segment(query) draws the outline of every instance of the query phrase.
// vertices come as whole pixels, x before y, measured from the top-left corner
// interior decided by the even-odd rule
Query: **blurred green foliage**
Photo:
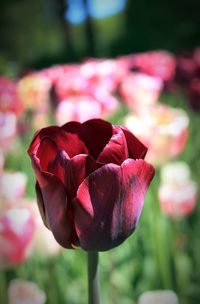
[[[199,0],[178,0],[161,2],[157,0],[146,0],[136,1],[128,0],[126,9],[119,14],[112,17],[99,20],[93,19],[89,19],[80,25],[72,25],[66,22],[64,15],[67,5],[64,0],[38,0],[32,1],[28,0],[1,0],[0,21],[0,34],[1,38],[0,53],[0,73],[12,74],[14,68],[17,74],[31,68],[39,68],[57,63],[79,61],[86,57],[92,56],[99,57],[108,57],[153,49],[166,49],[175,52],[194,48],[199,44],[200,33],[199,4]]]

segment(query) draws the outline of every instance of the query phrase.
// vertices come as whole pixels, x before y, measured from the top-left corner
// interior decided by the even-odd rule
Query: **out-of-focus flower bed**
[[[200,263],[199,253],[200,243],[200,213],[198,192],[200,181],[200,151],[199,128],[200,90],[200,49],[196,48],[191,54],[174,55],[166,51],[154,51],[123,56],[113,59],[90,59],[78,64],[69,64],[53,66],[39,71],[33,71],[15,80],[0,76],[0,270],[0,303],[24,303],[31,298],[33,303],[62,304],[66,303],[75,304],[83,303],[87,296],[86,269],[84,265],[85,253],[80,250],[65,250],[58,245],[49,231],[42,223],[37,206],[34,188],[35,182],[27,154],[27,148],[35,131],[50,124],[61,125],[71,120],[82,122],[91,118],[104,118],[115,124],[126,125],[149,149],[146,158],[156,166],[156,175],[146,199],[138,229],[122,246],[100,255],[103,303],[158,303],[154,301],[181,303],[185,304],[200,303]],[[171,291],[162,293],[166,289]]]

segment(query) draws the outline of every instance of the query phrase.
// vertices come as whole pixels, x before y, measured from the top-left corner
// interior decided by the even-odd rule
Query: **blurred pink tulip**
[[[127,74],[128,67],[127,66],[125,62],[121,60],[107,59],[90,59],[82,64],[80,68],[80,72],[83,77],[89,81],[91,87],[92,86],[101,86],[108,90],[109,92],[113,92],[117,87],[122,78]]]
[[[44,69],[40,71],[40,74],[46,78],[47,78],[51,85],[52,86],[56,84],[59,80],[60,79],[64,77],[68,77],[69,74],[74,74],[72,73],[78,69],[78,65],[76,64],[66,64],[64,65],[55,65],[51,67]]]
[[[69,97],[58,104],[56,111],[56,122],[60,125],[64,124],[69,121],[73,120],[81,122],[93,118],[97,118],[106,117],[113,113],[117,109],[119,104],[116,98],[108,93],[105,89],[101,87],[97,87],[93,92],[93,94],[87,95],[83,95],[73,96]]]
[[[33,246],[32,250],[45,258],[49,255],[55,255],[59,253],[61,251],[62,247],[57,243],[50,230],[45,227],[42,220],[38,207],[37,203],[38,202],[29,200],[30,201],[23,201],[22,205],[23,205],[30,209],[33,215],[36,226],[35,234],[34,237]]]
[[[175,218],[187,215],[191,213],[196,205],[197,201],[197,186],[196,182],[191,179],[190,174],[190,169],[188,165],[184,162],[176,162],[167,164],[161,168],[161,183],[158,194],[161,207],[162,211],[167,215]]]
[[[157,104],[157,105],[148,109],[143,111],[140,116],[133,115],[129,115],[125,117],[125,125],[149,148],[146,159],[150,162],[157,166],[161,165],[165,163],[171,159],[177,156],[182,152],[185,147],[188,135],[188,128],[189,120],[185,110],[172,108],[166,105]]]
[[[10,284],[8,290],[8,304],[44,304],[46,301],[46,296],[44,292],[39,288],[35,282],[26,281],[19,279],[15,279],[10,282]]]
[[[157,77],[150,76],[142,73],[129,73],[123,80],[120,87],[120,91],[122,98],[125,103],[127,103],[128,107],[135,112],[138,113],[146,107],[155,104],[157,101],[163,86],[163,83],[161,79]]]
[[[101,117],[106,118],[117,110],[119,106],[119,102],[118,102],[117,98],[112,95],[103,87],[99,86],[96,87],[92,89],[94,90],[91,93],[91,97],[98,102],[101,106]]]
[[[131,64],[133,68],[137,68],[140,72],[146,73],[153,76],[161,78],[164,81],[168,81],[172,79],[174,77],[175,73],[176,64],[174,56],[170,53],[166,51],[162,50],[157,50],[159,51],[151,51],[143,53],[139,53],[134,55],[132,55],[132,60],[130,57]]]
[[[56,95],[59,101],[61,101],[67,99],[67,98],[87,93],[89,86],[88,80],[80,73],[80,66],[76,65],[67,66],[57,78],[56,82],[54,83]]]
[[[0,198],[7,201],[16,203],[15,202],[18,200],[21,200],[24,196],[25,194],[27,181],[27,177],[25,173],[21,172],[3,172],[3,173],[0,180]]]
[[[89,96],[79,96],[75,97],[71,97],[59,103],[59,104],[56,110],[56,120],[57,124],[61,125],[69,121],[73,120],[77,121],[82,122],[91,118],[96,117],[100,117],[101,115],[101,107],[100,103],[93,99]]]
[[[32,73],[21,78],[18,83],[18,92],[19,96],[22,101],[25,108],[26,109],[37,110],[46,109],[48,106],[47,102],[49,97],[49,92],[51,84],[47,77],[46,77],[41,73]]]
[[[4,77],[0,77],[0,112],[12,112],[17,116],[19,116],[23,111],[23,106],[17,93],[17,84],[14,82]]]
[[[10,208],[1,211],[0,218],[0,267],[3,268],[11,267],[23,262],[29,255],[30,253],[35,230],[35,225],[33,217],[30,209],[17,207],[18,208]]]
[[[3,171],[5,161],[4,157],[3,152],[0,147],[0,178],[1,180],[1,176]]]
[[[0,112],[0,147],[5,153],[9,149],[16,135],[17,131],[17,118],[15,114],[11,112],[4,112],[6,113]]]
[[[177,304],[179,303],[178,298],[175,292],[171,290],[158,290],[154,291],[149,291],[145,292],[139,297],[138,304]]]

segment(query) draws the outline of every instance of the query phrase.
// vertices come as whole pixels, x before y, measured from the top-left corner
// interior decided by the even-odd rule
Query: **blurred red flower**
[[[147,74],[161,78],[163,81],[167,81],[171,80],[174,76],[175,75],[176,63],[174,56],[170,53],[166,51],[162,50],[158,51],[151,51],[132,55],[131,57],[129,56],[132,68],[136,68],[140,71]]]
[[[72,248],[79,246],[85,250],[93,250],[102,251],[110,249],[122,243],[135,230],[142,210],[145,194],[154,174],[154,167],[143,160],[147,151],[146,147],[129,131],[122,127],[113,125],[101,119],[93,119],[82,123],[70,122],[61,127],[53,126],[42,129],[35,135],[28,151],[31,158],[37,181],[36,186],[37,199],[42,218],[45,224],[53,233],[55,238],[63,247]]]

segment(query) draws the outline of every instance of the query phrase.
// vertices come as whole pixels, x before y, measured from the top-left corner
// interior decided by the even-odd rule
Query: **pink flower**
[[[44,292],[38,287],[36,283],[28,281],[26,281],[18,279],[13,279],[10,283],[8,290],[8,304],[44,304],[46,300],[46,296]]]
[[[89,81],[91,87],[92,86],[99,86],[103,87],[109,91],[109,92],[113,92],[117,87],[122,78],[127,74],[127,67],[122,60],[106,59],[90,59],[82,64],[80,68],[80,72],[83,77]]]
[[[167,81],[172,79],[173,78],[175,74],[176,64],[174,56],[170,53],[166,51],[162,50],[158,51],[151,51],[143,53],[132,55],[132,67],[139,69],[140,72],[146,73],[153,76],[161,78],[163,81]]]
[[[17,84],[14,82],[4,77],[0,77],[0,112],[12,112],[17,116],[19,116],[23,111],[23,107],[17,92]]]
[[[28,200],[30,201],[24,201],[23,200],[22,205],[26,206],[26,208],[30,209],[33,215],[36,226],[36,228],[33,243],[32,251],[35,252],[41,256],[45,258],[49,255],[55,255],[59,253],[61,251],[62,247],[57,243],[52,234],[44,225],[38,208],[37,203],[36,201],[32,201]]]
[[[105,118],[114,113],[119,107],[119,103],[116,97],[115,97],[110,93],[103,87],[98,86],[92,89],[94,90],[91,91],[91,95],[93,99],[94,99],[100,104],[101,108],[101,113],[100,117]]]
[[[58,98],[58,102],[66,99],[69,97],[77,96],[85,94],[87,94],[89,87],[89,83],[87,79],[80,73],[80,66],[78,65],[69,65],[67,69],[67,66],[57,78],[56,82],[54,84],[55,91],[56,93],[56,97]]]
[[[189,120],[187,115],[182,109],[172,108],[166,105],[159,104],[155,106],[143,111],[139,116],[131,115],[126,116],[125,121],[125,125],[136,134],[141,141],[148,147],[147,159],[155,165],[161,165],[171,159],[179,155],[183,150],[185,146],[187,140],[188,134],[188,128]]]
[[[1,178],[3,171],[5,161],[3,153],[1,149],[0,150],[0,178]]]
[[[82,95],[72,96],[67,98],[59,103],[57,107],[55,115],[57,124],[61,125],[71,120],[74,120],[80,122],[93,118],[97,118],[106,117],[113,113],[118,108],[119,104],[116,98],[108,93],[105,89],[101,87],[96,87],[91,94],[86,95]]]
[[[76,97],[70,97],[63,101],[59,103],[59,104],[56,110],[56,122],[57,122],[59,126],[69,121],[73,120],[81,122],[91,118],[96,117],[96,118],[101,116],[101,107],[100,103],[93,99],[92,97],[88,96],[78,96]]]
[[[16,265],[23,262],[29,255],[35,230],[35,225],[33,217],[31,211],[26,208],[15,207],[3,210],[0,215],[0,267],[8,267]]]
[[[26,190],[27,178],[26,174],[22,172],[4,172],[1,177],[0,184],[0,197],[7,201],[16,202],[17,200],[21,200],[24,196]]]
[[[15,138],[17,131],[17,118],[15,114],[10,112],[6,112],[4,113],[0,112],[0,145],[1,149],[5,152],[9,149],[12,143]]]
[[[37,110],[46,110],[48,106],[47,102],[48,102],[50,86],[50,82],[47,77],[43,76],[42,73],[33,73],[28,75],[21,78],[18,83],[18,93],[23,104],[26,109]]]
[[[57,65],[44,69],[40,71],[40,74],[46,78],[47,78],[51,85],[52,86],[54,86],[59,80],[60,79],[66,76],[67,78],[69,74],[73,74],[73,72],[77,70],[78,66],[79,65],[73,64],[66,64],[64,65]]]
[[[188,165],[184,162],[176,162],[167,164],[161,168],[161,183],[158,194],[161,207],[162,210],[165,214],[175,218],[187,215],[191,213],[196,205],[197,201],[197,183],[191,180],[190,173],[190,169]]]
[[[149,76],[145,74],[141,73],[129,73],[123,80],[120,87],[120,92],[123,100],[129,107],[129,108],[135,112],[139,113],[144,108],[148,106],[150,106],[156,103],[160,94],[163,84],[161,79],[157,77]]]

